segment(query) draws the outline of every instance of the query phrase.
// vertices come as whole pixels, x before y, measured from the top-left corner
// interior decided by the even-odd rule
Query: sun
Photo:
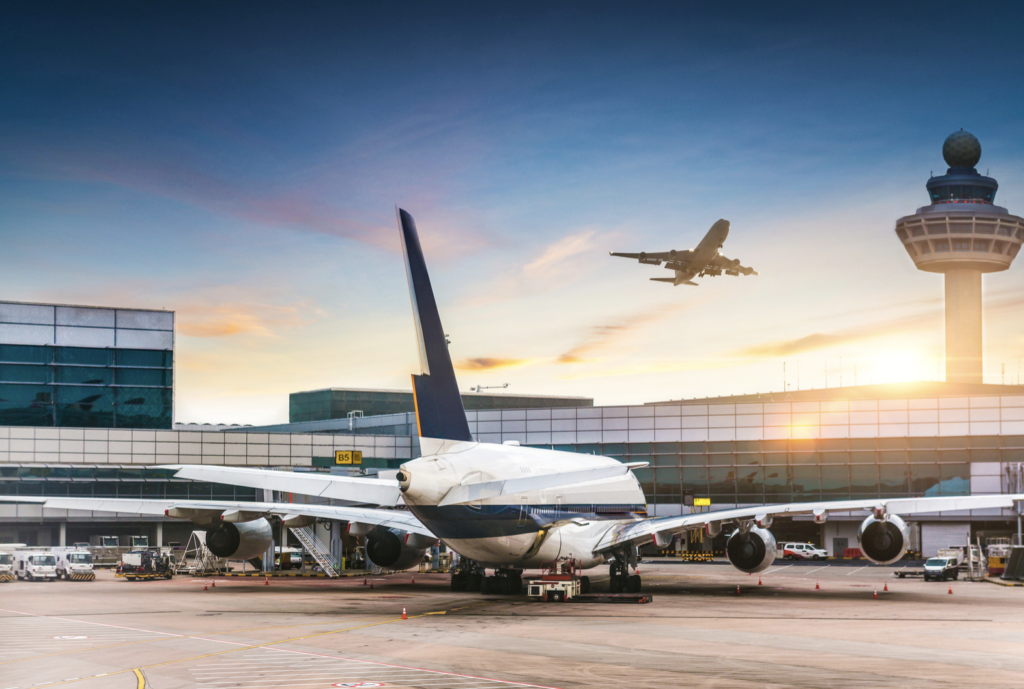
[[[910,382],[935,379],[938,375],[935,359],[928,357],[922,352],[914,350],[886,350],[870,356],[866,362],[871,382],[875,384],[884,383]]]

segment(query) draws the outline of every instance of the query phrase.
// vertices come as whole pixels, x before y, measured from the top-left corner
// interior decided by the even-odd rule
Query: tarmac
[[[719,687],[895,687],[914,689],[1024,686],[1024,589],[959,580],[949,583],[893,578],[893,568],[829,563],[779,563],[760,576],[742,574],[725,564],[642,563],[645,590],[654,596],[650,604],[540,603],[525,598],[449,592],[448,575],[403,573],[372,578],[373,589],[358,579],[192,579],[128,582],[101,570],[95,582],[0,583],[0,689],[20,689],[65,686],[86,689],[401,687],[476,689],[610,687],[634,688]],[[592,571],[595,591],[607,590],[604,568]]]

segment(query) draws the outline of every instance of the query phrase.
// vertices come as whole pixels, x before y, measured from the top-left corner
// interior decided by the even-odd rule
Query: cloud
[[[591,327],[586,337],[577,345],[558,356],[556,362],[562,364],[573,364],[585,362],[590,354],[614,342],[651,323],[665,319],[679,311],[693,305],[688,303],[682,303],[652,311],[628,316],[616,322],[599,325]]]
[[[925,325],[932,325],[940,311],[933,309],[918,315],[863,324],[855,328],[843,329],[831,332],[815,333],[792,339],[771,342],[749,346],[732,352],[731,356],[745,358],[773,358],[793,355],[895,334],[901,334],[916,330]]]
[[[591,229],[569,235],[547,246],[539,257],[523,266],[522,273],[528,276],[535,276],[539,274],[550,274],[556,267],[572,258],[594,250],[596,231]]]
[[[532,360],[524,359],[496,358],[480,357],[460,360],[454,364],[455,368],[462,370],[474,370],[476,371],[509,368],[523,366],[530,364]]]

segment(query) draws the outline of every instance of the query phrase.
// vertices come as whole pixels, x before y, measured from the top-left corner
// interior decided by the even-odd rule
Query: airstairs
[[[341,570],[341,563],[334,558],[327,547],[317,538],[313,526],[298,528],[289,529],[298,539],[306,552],[308,552],[319,565],[324,573],[329,577],[337,577]]]
[[[179,559],[173,566],[174,574],[187,574],[198,577],[225,573],[228,569],[226,561],[216,557],[207,547],[205,541],[206,531],[193,531],[188,542]]]

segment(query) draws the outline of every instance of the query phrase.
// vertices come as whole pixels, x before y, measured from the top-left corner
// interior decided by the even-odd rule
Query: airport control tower
[[[926,185],[932,203],[897,221],[896,232],[919,270],[945,274],[945,334],[946,382],[982,384],[982,274],[1007,270],[1024,242],[1024,219],[1010,214],[1005,208],[994,205],[998,184],[994,178],[980,175],[975,168],[983,151],[978,139],[970,133],[960,130],[950,135],[943,144],[943,156],[949,167],[945,175],[931,178]]]

